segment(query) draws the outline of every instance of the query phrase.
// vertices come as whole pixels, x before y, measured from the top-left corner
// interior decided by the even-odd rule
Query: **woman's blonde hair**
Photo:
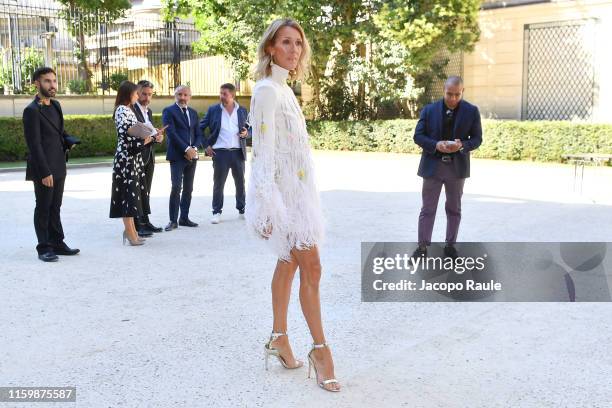
[[[310,56],[310,47],[305,35],[304,31],[298,22],[289,18],[274,20],[267,29],[260,42],[257,51],[257,62],[252,73],[256,80],[262,79],[271,74],[271,66],[272,58],[266,49],[274,44],[277,32],[283,27],[291,27],[297,30],[300,34],[302,41],[302,51],[296,69],[290,72],[289,76],[291,80],[298,80],[302,79],[307,75]]]

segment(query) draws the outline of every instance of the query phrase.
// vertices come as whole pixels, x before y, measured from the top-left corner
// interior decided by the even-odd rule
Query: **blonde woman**
[[[319,285],[321,270],[318,247],[323,237],[323,225],[318,192],[316,188],[305,120],[298,102],[286,81],[303,78],[308,62],[310,49],[301,26],[292,19],[280,19],[273,22],[266,31],[258,47],[258,63],[255,69],[256,84],[253,91],[250,118],[253,135],[253,155],[250,181],[247,193],[246,218],[251,228],[271,245],[278,258],[272,282],[273,327],[269,342],[265,345],[266,370],[269,356],[276,356],[284,368],[294,369],[302,367],[303,363],[294,357],[287,335],[287,312],[294,275],[299,266],[300,272],[300,303],[314,342],[308,355],[309,373],[314,368],[316,379],[320,387],[328,391],[340,391],[340,384],[334,377],[334,368],[330,348],[326,342],[322,326],[319,295]]]

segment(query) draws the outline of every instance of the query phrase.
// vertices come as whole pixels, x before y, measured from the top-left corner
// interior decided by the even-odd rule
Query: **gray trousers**
[[[461,201],[465,179],[457,176],[452,162],[440,162],[433,177],[423,178],[422,195],[422,208],[419,216],[418,231],[418,239],[419,245],[430,245],[437,207],[442,186],[444,186],[446,197],[445,209],[447,218],[446,239],[446,244],[453,244],[456,242],[461,218]]]

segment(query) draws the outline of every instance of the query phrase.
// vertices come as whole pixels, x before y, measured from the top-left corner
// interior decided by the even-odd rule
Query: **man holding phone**
[[[239,217],[244,220],[245,203],[246,199],[245,192],[245,163],[247,155],[246,148],[246,140],[248,136],[247,111],[235,101],[236,89],[233,84],[227,83],[220,86],[220,103],[210,106],[205,116],[200,122],[200,128],[203,135],[207,128],[210,132],[204,143],[205,151],[207,155],[212,157],[213,163],[213,193],[212,208],[213,216],[210,222],[217,225],[220,221],[224,199],[224,187],[230,169],[235,183],[236,197],[236,207],[239,212]]]
[[[427,256],[427,248],[431,243],[432,234],[439,197],[443,185],[446,193],[446,203],[445,207],[447,219],[445,256],[455,258],[459,255],[455,247],[461,218],[461,202],[465,180],[470,176],[470,152],[478,148],[482,142],[482,130],[480,114],[478,108],[463,99],[464,86],[462,78],[452,75],[445,82],[443,99],[426,106],[422,111],[414,133],[414,142],[423,149],[418,171],[418,175],[423,178],[422,195],[422,206],[418,223],[418,247],[414,252],[413,257]]]

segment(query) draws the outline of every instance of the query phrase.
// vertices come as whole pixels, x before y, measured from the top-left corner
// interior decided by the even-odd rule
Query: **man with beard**
[[[144,164],[145,182],[146,194],[142,195],[143,216],[139,217],[136,221],[139,236],[144,237],[150,236],[154,233],[163,232],[162,228],[154,226],[150,221],[149,216],[151,212],[150,207],[150,196],[155,164],[155,151],[154,144],[163,142],[163,135],[160,135],[154,139],[154,143],[150,143],[145,146],[141,152]],[[146,123],[153,125],[152,120],[152,112],[149,107],[153,94],[153,83],[147,80],[140,80],[137,85],[138,100],[134,105],[134,112],[139,122]]]
[[[65,132],[63,114],[59,102],[50,98],[55,97],[57,89],[57,78],[54,70],[48,67],[44,67],[36,70],[33,74],[33,80],[38,92],[33,101],[24,109],[23,116],[24,133],[29,153],[27,161],[26,180],[33,181],[36,200],[34,215],[34,225],[38,241],[37,250],[39,260],[46,262],[54,262],[58,260],[58,255],[75,255],[79,253],[79,249],[71,249],[64,241],[64,235],[60,217],[60,209],[62,202],[66,172],[67,153],[77,140]]]

